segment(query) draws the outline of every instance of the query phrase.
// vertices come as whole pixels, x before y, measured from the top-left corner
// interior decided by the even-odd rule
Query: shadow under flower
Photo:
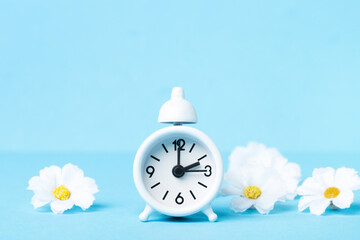
[[[92,206],[85,210],[83,210],[79,207],[78,206],[74,206],[73,208],[68,210],[63,213],[65,214],[71,214],[84,213],[88,213],[97,212],[105,210],[112,207],[111,206],[110,204],[109,204],[97,203],[93,205]]]
[[[328,207],[323,215],[324,216],[342,215],[349,215],[347,216],[355,215],[359,215],[360,213],[360,204],[358,203],[354,203],[349,207],[351,208],[341,209],[332,209]]]
[[[46,213],[52,213],[52,211],[49,204],[48,204],[44,206],[33,210],[37,211],[35,212]]]
[[[222,221],[233,220],[238,219],[242,219],[246,218],[246,219],[259,217],[274,216],[272,215],[288,214],[291,212],[295,213],[299,210],[297,210],[297,206],[293,204],[289,204],[288,200],[287,202],[277,202],[274,207],[275,208],[268,213],[270,214],[260,214],[254,207],[250,208],[243,212],[235,212],[229,208],[225,209],[224,208],[220,209],[216,209],[220,220]]]
[[[291,212],[298,212],[297,205],[295,205],[289,204],[288,200],[287,202],[279,202],[275,204],[274,209],[268,214],[281,214]]]
[[[84,213],[88,213],[97,212],[105,210],[112,207],[110,204],[96,203],[89,208],[85,210],[83,210],[79,207],[74,205],[73,208],[70,209],[65,211],[63,214],[73,214]],[[37,212],[44,213],[52,213],[52,211],[50,206],[49,204],[40,208],[36,209]]]

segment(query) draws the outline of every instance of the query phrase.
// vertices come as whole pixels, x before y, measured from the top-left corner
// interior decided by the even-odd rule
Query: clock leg
[[[153,211],[153,209],[148,205],[146,205],[144,210],[143,211],[139,216],[139,219],[142,221],[147,221],[149,216]]]
[[[213,222],[217,220],[217,216],[213,211],[211,206],[210,205],[207,209],[203,210],[203,212],[208,218],[210,222]]]

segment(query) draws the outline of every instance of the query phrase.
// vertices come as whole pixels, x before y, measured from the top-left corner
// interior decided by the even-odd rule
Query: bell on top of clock
[[[175,125],[180,125],[183,123],[197,123],[197,118],[195,110],[191,103],[186,100],[185,101],[183,88],[179,87],[174,87],[171,95],[171,99],[163,104],[160,110],[158,121],[161,123],[172,123]]]

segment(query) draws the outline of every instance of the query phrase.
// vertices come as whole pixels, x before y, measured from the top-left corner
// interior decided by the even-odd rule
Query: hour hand
[[[195,163],[189,165],[185,167],[184,168],[185,173],[186,172],[191,171],[189,169],[193,168],[200,165],[200,163],[199,162],[195,162]]]

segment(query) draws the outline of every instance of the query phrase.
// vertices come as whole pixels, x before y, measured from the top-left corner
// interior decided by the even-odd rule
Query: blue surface
[[[248,211],[242,214],[236,214],[229,210],[228,206],[230,198],[216,198],[212,206],[219,216],[219,221],[215,223],[209,223],[201,213],[188,218],[171,218],[158,214],[152,215],[151,222],[143,223],[136,218],[144,207],[144,203],[137,193],[132,180],[132,162],[134,153],[114,154],[99,154],[0,154],[1,173],[0,177],[1,187],[0,210],[0,239],[51,239],[55,240],[72,239],[191,239],[195,236],[199,239],[335,239],[352,239],[359,235],[360,215],[360,194],[356,193],[354,202],[350,209],[340,210],[327,210],[323,216],[311,215],[308,210],[302,213],[297,212],[297,200],[277,204],[276,209],[264,217],[255,211]],[[35,211],[29,203],[33,192],[26,190],[27,181],[43,167],[56,164],[61,166],[69,162],[77,164],[85,171],[85,175],[95,178],[100,190],[92,207],[86,213],[77,208],[66,212],[62,215],[54,215],[47,206]],[[360,170],[360,154],[324,154],[284,153],[290,160],[301,164],[304,178],[310,176],[313,168],[318,167],[331,166],[335,167],[346,166]],[[228,159],[226,154],[223,159]]]
[[[135,151],[147,135],[161,127],[156,122],[158,112],[162,103],[168,99],[173,86],[183,86],[187,97],[194,104],[199,116],[199,128],[211,136],[223,151],[231,151],[235,145],[245,145],[251,140],[259,141],[286,151],[360,151],[360,136],[359,132],[360,112],[358,107],[360,103],[360,26],[360,1],[289,1],[285,0],[267,1],[128,1],[108,0],[102,1],[0,0],[0,151]]]

